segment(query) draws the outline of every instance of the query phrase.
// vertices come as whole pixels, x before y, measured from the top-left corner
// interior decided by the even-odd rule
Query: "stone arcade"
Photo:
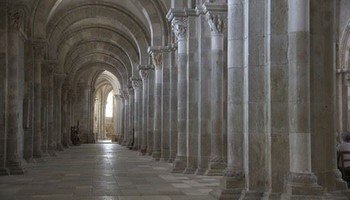
[[[72,145],[70,138],[71,127],[79,125],[80,139],[83,144],[95,143],[99,140],[111,139],[132,150],[141,152],[139,156],[151,156],[156,164],[172,163],[172,173],[191,174],[210,176],[222,176],[220,185],[209,193],[216,199],[350,199],[350,192],[337,167],[337,133],[350,130],[348,102],[350,94],[348,89],[350,66],[350,0],[126,0],[0,0],[0,175],[26,174],[26,163],[45,163],[45,158],[54,157]]]

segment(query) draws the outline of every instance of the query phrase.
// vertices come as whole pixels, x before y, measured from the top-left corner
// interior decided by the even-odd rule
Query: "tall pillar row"
[[[162,108],[162,79],[163,57],[163,49],[160,47],[152,47],[149,49],[149,53],[151,54],[154,67],[155,67],[154,98],[154,112],[153,137],[153,141],[152,156],[155,161],[159,161],[161,157],[161,143],[162,139],[161,124],[162,118],[161,120]]]
[[[55,93],[54,106],[55,114],[54,112],[55,120],[55,124],[56,134],[53,138],[55,144],[56,142],[56,147],[58,151],[63,151],[62,138],[62,86],[64,82],[65,78],[65,75],[56,73],[55,75],[54,73],[54,81]]]
[[[132,86],[130,84],[128,87],[129,105],[129,121],[128,125],[129,127],[128,138],[128,142],[127,146],[130,148],[132,148],[132,146],[135,141],[134,128],[134,113],[134,90]]]
[[[176,173],[184,171],[187,166],[187,139],[186,141],[187,133],[187,71],[187,54],[188,50],[187,41],[187,37],[188,19],[183,11],[175,12],[175,10],[171,10],[167,15],[168,20],[171,22],[172,28],[177,40],[178,55],[177,56],[178,61],[177,62],[177,127],[178,131],[177,136],[177,151],[173,166],[173,170],[172,171]]]
[[[33,157],[36,158],[42,158],[41,141],[42,134],[41,131],[41,94],[41,74],[42,62],[44,58],[46,43],[42,41],[36,41],[34,44],[34,67],[35,71],[34,76],[34,126],[34,131],[33,152]]]
[[[142,113],[142,79],[134,77],[135,78],[131,78],[131,80],[134,92],[134,110],[133,114],[134,118],[134,130],[133,128],[134,136],[134,140],[133,149],[136,150],[140,150],[141,146],[141,142],[142,122],[142,117],[141,119]]]
[[[223,143],[224,141],[223,137],[224,127],[224,102],[227,102],[224,99],[224,62],[224,40],[226,27],[227,9],[227,4],[219,5],[215,5],[215,9],[211,4],[204,4],[204,11],[206,15],[211,31],[211,74],[210,78],[211,90],[210,98],[211,102],[210,108],[211,112],[211,120],[210,118],[211,126],[211,151],[209,163],[209,167],[206,173],[208,175],[222,175],[224,170],[226,166],[223,155],[224,155]]]
[[[0,26],[0,37],[4,39],[0,43],[0,44],[6,48],[0,50],[0,69],[2,73],[0,73],[0,91],[2,91],[0,94],[0,155],[2,155],[0,158],[0,175],[7,175],[10,173],[6,167],[6,154],[7,145],[6,147],[7,140],[6,142],[7,126],[6,120],[7,112],[6,106],[7,100],[7,91],[8,91],[6,86],[8,78],[7,54],[7,50],[8,42],[7,44],[8,32],[7,34],[8,26],[8,13],[7,4],[0,2],[0,19],[4,22]],[[31,154],[27,157],[32,157],[32,149],[30,149]]]
[[[149,83],[148,79],[149,77],[148,75],[151,68],[150,66],[146,66],[140,65],[138,68],[142,82],[142,89],[143,87],[142,94],[142,114],[141,118],[142,122],[142,130],[141,135],[142,139],[141,146],[141,153],[142,155],[146,155],[149,146],[148,131],[149,110],[148,106],[149,102]]]
[[[8,24],[7,47],[7,85],[6,110],[6,128],[7,132],[6,147],[6,167],[10,174],[24,174],[24,168],[22,164],[22,158],[23,156],[20,150],[23,143],[23,132],[21,131],[23,118],[18,116],[22,115],[22,98],[23,92],[21,92],[21,84],[24,80],[21,80],[21,73],[23,73],[23,69],[24,62],[23,57],[20,57],[24,48],[24,41],[25,37],[22,33],[21,29],[24,22],[24,9],[20,7],[10,7],[8,11]],[[7,173],[6,169],[2,169],[2,173]],[[37,143],[40,149],[42,143]]]

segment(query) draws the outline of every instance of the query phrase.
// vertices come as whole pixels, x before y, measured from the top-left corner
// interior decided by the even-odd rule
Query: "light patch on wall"
[[[106,105],[106,112],[105,110],[106,117],[113,117],[113,94],[111,91],[108,95]]]

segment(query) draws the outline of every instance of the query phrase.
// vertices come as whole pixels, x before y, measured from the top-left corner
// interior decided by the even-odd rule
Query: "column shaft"
[[[317,177],[312,173],[311,164],[311,152],[310,107],[310,23],[310,1],[308,0],[301,1],[297,0],[289,0],[289,28],[289,50],[288,54],[289,62],[289,86],[288,90],[289,104],[289,138],[290,172],[287,178],[286,191],[287,195],[295,199],[300,195],[319,195],[323,193],[322,188],[317,185]]]
[[[42,156],[41,143],[41,136],[42,138],[41,127],[41,96],[41,66],[44,54],[44,44],[40,43],[38,43],[34,45],[35,58],[34,65],[35,72],[34,79],[34,96],[35,94],[34,101],[35,105],[34,106],[34,133],[33,152],[33,157],[35,158],[39,158]]]
[[[213,14],[209,12],[207,14],[210,26],[212,31],[211,38],[211,76],[210,80],[211,84],[211,145],[211,152],[210,159],[209,168],[206,174],[209,175],[222,175],[224,170],[226,166],[224,162],[223,155],[223,124],[224,116],[223,118],[224,98],[223,90],[224,88],[223,82],[224,76],[224,65],[223,55],[224,47],[224,41],[223,26],[225,18],[224,14]],[[221,27],[217,27],[221,24]]]
[[[159,161],[161,157],[161,139],[162,135],[161,130],[161,124],[162,94],[162,62],[156,61],[153,63],[155,66],[155,76],[154,97],[154,120],[153,143],[153,147],[152,156],[154,160]],[[153,60],[157,59],[161,59],[162,61],[162,54],[160,53],[153,53]],[[159,57],[160,58],[156,58],[154,57]]]

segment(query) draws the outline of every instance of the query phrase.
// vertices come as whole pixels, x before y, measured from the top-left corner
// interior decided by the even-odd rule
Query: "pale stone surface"
[[[203,0],[199,1],[189,0],[126,1],[102,0],[49,1],[39,0],[10,0],[0,2],[0,175],[23,173],[27,160],[32,168],[55,160],[55,164],[40,169],[42,173],[65,170],[66,180],[50,179],[42,184],[49,187],[42,193],[38,192],[35,177],[29,186],[18,188],[17,183],[0,185],[1,197],[22,199],[29,198],[72,199],[96,199],[100,198],[123,199],[209,199],[208,192],[217,199],[261,199],[266,200],[289,199],[349,199],[349,192],[337,166],[336,146],[340,139],[336,132],[347,131],[349,126],[349,95],[350,0],[329,1],[307,0]],[[79,137],[82,143],[95,143],[99,140],[112,139],[124,146],[141,152],[128,151],[125,147],[108,146],[105,151],[88,149],[85,144],[60,153],[56,151],[72,145],[70,131],[71,126],[76,126],[79,119]],[[128,184],[122,189],[100,187],[94,190],[94,184],[110,185],[112,180],[91,174],[108,170],[108,166],[116,166],[124,169],[113,174],[119,184]],[[200,180],[184,173],[204,174],[206,170],[209,175],[222,175],[221,184],[210,182],[218,177],[200,176]],[[63,164],[61,154],[76,159],[73,169]],[[139,74],[139,66],[155,66],[155,70],[149,70],[148,79]],[[90,175],[92,187],[67,181],[79,177],[85,183]],[[111,91],[114,96],[113,108],[108,107],[107,98]],[[99,171],[89,172],[81,176],[87,167]],[[171,167],[176,174],[162,174]],[[146,153],[161,161],[153,163]],[[134,81],[140,77],[144,79],[141,84]],[[81,149],[71,155],[67,151]],[[97,161],[97,169],[89,164]],[[202,184],[209,184],[210,188],[201,188]],[[17,177],[5,177],[11,182]],[[113,117],[105,117],[111,110]],[[74,184],[73,190],[65,188]],[[211,191],[212,185],[218,187]]]

